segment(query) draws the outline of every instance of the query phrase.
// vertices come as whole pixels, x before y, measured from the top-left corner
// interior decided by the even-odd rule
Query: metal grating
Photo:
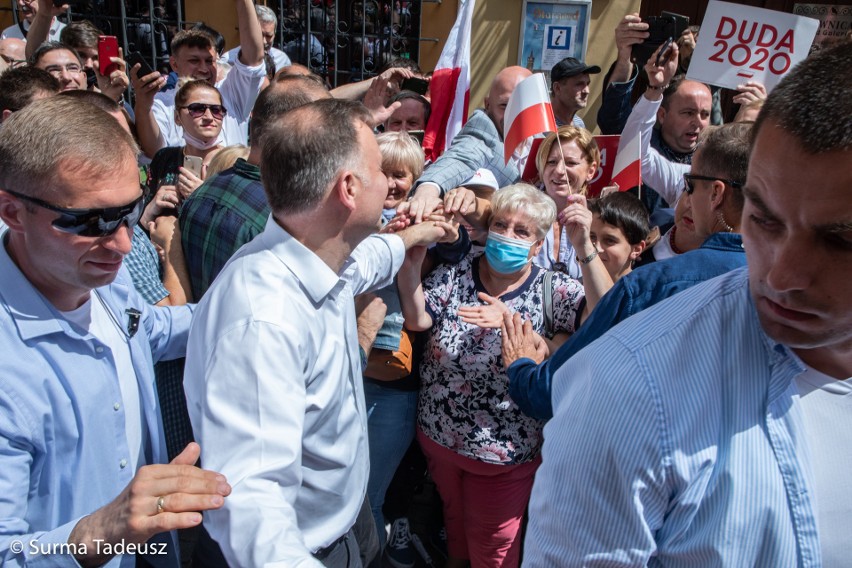
[[[374,76],[389,61],[400,56],[418,61],[423,3],[436,0],[266,0],[266,4],[276,12],[279,18],[276,46],[284,50],[293,61],[308,66],[334,86]],[[183,0],[74,0],[67,20],[88,19],[107,34],[117,36],[126,54],[139,50],[157,70],[168,71],[168,47],[175,33],[191,22],[183,21]],[[11,0],[8,5],[0,7],[1,11],[11,11],[17,24],[16,0]]]

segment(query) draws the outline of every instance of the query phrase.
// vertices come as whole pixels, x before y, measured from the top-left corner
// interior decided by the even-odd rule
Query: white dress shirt
[[[796,378],[805,424],[805,436],[810,452],[810,460],[814,474],[814,489],[823,568],[840,568],[848,565],[852,554],[852,541],[849,537],[848,521],[852,505],[852,491],[845,479],[852,467],[852,377],[841,381],[828,376],[808,366],[806,371]]]
[[[310,554],[333,543],[353,526],[365,495],[369,468],[366,416],[353,297],[357,294],[390,285],[405,256],[403,241],[394,235],[372,236],[360,244],[338,274],[270,218],[264,232],[239,250],[223,269],[198,306],[190,336],[184,382],[194,433],[201,446],[204,467],[223,473],[234,489],[222,509],[206,513],[205,524],[232,566],[322,566]]]
[[[650,145],[653,129],[662,100],[651,101],[642,95],[634,106],[622,132],[619,145],[619,153],[623,151],[626,146],[637,134],[641,134],[641,168],[642,184],[654,188],[665,201],[673,206],[677,203],[684,189],[684,183],[683,174],[691,171],[691,164],[682,164],[669,161]]]
[[[251,112],[266,74],[264,62],[254,67],[249,67],[237,60],[225,79],[216,84],[222,96],[223,104],[228,110],[223,122],[222,133],[225,145],[248,144],[248,125]],[[175,97],[178,89],[172,89],[168,91],[156,93],[152,107],[152,112],[160,130],[160,137],[164,146],[184,146],[183,129],[175,122]]]

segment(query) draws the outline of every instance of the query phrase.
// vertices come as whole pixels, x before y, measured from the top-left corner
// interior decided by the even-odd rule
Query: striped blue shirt
[[[696,286],[630,318],[569,360],[555,375],[553,394],[554,417],[544,429],[543,464],[537,474],[530,507],[524,566],[720,566],[813,567],[821,565],[812,480],[795,378],[806,368],[790,350],[768,338],[762,330],[748,290],[746,267]]]

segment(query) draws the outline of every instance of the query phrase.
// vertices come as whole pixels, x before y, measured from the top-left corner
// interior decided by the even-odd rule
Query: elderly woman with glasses
[[[560,272],[582,282],[590,309],[612,287],[614,279],[604,262],[601,251],[592,238],[591,231],[593,216],[587,205],[586,196],[588,185],[595,175],[600,159],[600,152],[590,132],[582,128],[569,125],[560,127],[544,139],[536,156],[536,164],[547,195],[554,201],[558,212],[550,226],[545,229],[541,245],[537,247],[533,262],[544,269]],[[459,214],[472,226],[481,228],[488,219],[492,206],[487,200],[474,197],[473,191],[456,187],[445,195],[444,211]],[[500,327],[505,306],[488,295],[479,295],[481,301],[462,309],[467,322],[489,327]]]
[[[154,157],[149,167],[148,188],[157,193],[154,201],[160,212],[175,209],[198,188],[206,177],[207,166],[224,144],[222,129],[227,110],[223,105],[222,97],[217,88],[202,80],[190,80],[182,85],[175,96],[174,121],[183,128],[184,145],[161,148]],[[146,212],[146,222],[150,213]]]
[[[540,462],[543,422],[524,415],[508,394],[508,380],[501,359],[501,330],[469,323],[459,314],[460,307],[476,303],[479,292],[500,299],[509,310],[520,315],[537,333],[548,336],[558,331],[571,332],[584,291],[579,282],[561,273],[549,273],[532,263],[556,217],[556,207],[552,199],[530,185],[519,184],[496,191],[492,202],[485,251],[471,253],[457,265],[441,265],[421,283],[417,262],[410,263],[398,276],[400,295],[409,295],[415,313],[406,313],[406,320],[429,332],[420,369],[421,379],[417,435],[442,498],[450,561],[446,566],[462,566],[469,560],[473,566],[518,566],[520,549],[519,528],[532,486],[534,473]],[[424,250],[410,252],[423,258]]]

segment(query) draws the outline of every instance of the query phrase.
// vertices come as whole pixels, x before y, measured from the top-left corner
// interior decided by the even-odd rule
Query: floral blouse
[[[418,426],[432,441],[470,458],[491,463],[509,465],[531,461],[541,452],[543,422],[524,415],[508,394],[508,377],[501,361],[501,329],[487,329],[463,322],[458,315],[458,308],[465,305],[482,305],[476,293],[486,291],[478,277],[482,253],[472,253],[456,265],[442,265],[429,275],[424,283],[426,306],[433,320],[420,368],[421,384],[418,412]],[[500,298],[512,312],[520,313],[524,319],[531,319],[534,330],[543,335],[544,327],[542,296],[544,270],[533,265],[530,275],[521,286]],[[553,279],[553,299],[554,331],[571,332],[584,295],[582,285],[564,274],[556,272]]]

